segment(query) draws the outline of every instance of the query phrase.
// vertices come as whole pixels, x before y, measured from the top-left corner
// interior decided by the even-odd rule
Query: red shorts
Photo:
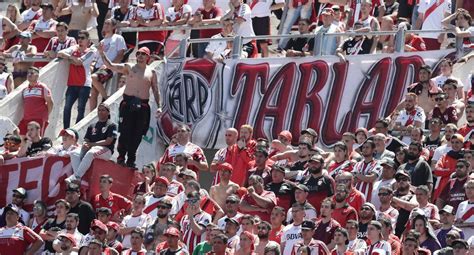
[[[26,135],[27,131],[27,126],[29,122],[34,121],[38,122],[40,125],[41,126],[40,131],[40,135],[43,136],[46,129],[49,123],[47,120],[37,119],[22,119],[18,125],[18,126],[20,130],[20,135]]]

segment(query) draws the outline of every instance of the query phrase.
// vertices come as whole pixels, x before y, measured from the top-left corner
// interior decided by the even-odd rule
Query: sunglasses
[[[13,197],[16,198],[23,198],[23,196],[15,194],[13,194]]]
[[[443,98],[435,98],[435,101],[438,102],[442,101],[445,99]]]
[[[156,207],[159,209],[170,209],[171,207],[170,206],[160,205]]]
[[[142,55],[147,56],[147,54],[142,52],[138,52],[137,51],[136,56],[138,56]]]
[[[236,204],[239,202],[235,201],[226,201],[226,204]]]
[[[78,40],[84,40],[88,39],[88,38],[84,36],[80,36],[79,35]]]
[[[388,193],[378,193],[378,196],[387,196],[390,194]]]
[[[361,211],[371,211],[371,209],[367,207],[363,207],[362,206]]]

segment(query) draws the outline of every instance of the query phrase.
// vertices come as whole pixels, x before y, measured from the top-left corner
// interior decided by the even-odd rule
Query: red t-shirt
[[[412,52],[417,51],[426,51],[426,46],[424,41],[421,37],[417,36],[414,35],[411,40],[407,43],[406,44],[414,48],[416,50],[412,50]]]
[[[29,228],[18,223],[16,226],[10,228],[5,226],[5,227],[0,228],[0,254],[24,254],[24,253],[29,245],[35,242],[39,239],[39,236],[37,235]]]
[[[79,65],[70,64],[69,70],[69,74],[67,84],[69,86],[76,86],[83,87],[86,81],[86,73],[84,67],[85,66]],[[81,54],[81,52],[78,47],[77,49],[73,51],[71,55],[79,58],[85,54],[89,52],[87,51],[86,51]]]
[[[441,112],[441,110],[438,106],[433,109],[432,118],[438,118],[444,123],[442,124],[454,123],[452,124],[457,124],[458,121],[457,112],[456,108],[453,106],[449,106],[443,111],[445,112]]]
[[[113,215],[117,212],[121,210],[123,210],[128,211],[132,206],[132,202],[131,202],[126,198],[118,194],[117,194],[110,192],[109,197],[105,199],[100,195],[102,194],[98,194],[93,198],[92,203],[94,209],[99,209],[97,208],[105,207],[111,209]]]
[[[274,241],[278,243],[279,245],[281,242],[281,236],[284,228],[283,224],[279,229],[274,229],[272,228],[269,233],[269,239],[270,241]]]
[[[365,202],[366,201],[364,196],[361,192],[354,188],[353,188],[349,195],[346,199],[346,202],[357,211],[361,211],[360,210],[362,206]]]
[[[31,86],[31,85],[24,89],[22,93],[24,105],[24,110],[23,119],[29,120],[34,119],[40,119],[46,121],[48,118],[48,109],[46,103],[45,96],[50,96],[51,92],[49,88],[44,84],[38,81],[37,83]]]
[[[207,11],[203,8],[198,8],[197,12],[200,12],[202,15],[202,19],[212,19],[217,17],[222,16],[222,11],[219,7],[215,6],[211,9],[212,10]],[[221,29],[202,29],[204,30],[200,30],[200,38],[211,38],[212,36],[217,34],[221,32]]]
[[[267,198],[270,198],[274,205],[267,208],[266,207],[266,212],[244,212],[252,215],[256,215],[260,217],[262,221],[266,221],[270,222],[270,215],[273,208],[277,203],[276,201],[277,201],[275,194],[273,192],[264,190],[260,196]],[[259,207],[256,202],[250,194],[247,194],[241,199],[245,201],[250,205],[253,205]]]
[[[341,226],[345,226],[348,220],[354,220],[358,221],[358,217],[357,212],[352,206],[348,205],[347,207],[337,208],[333,210],[332,215],[331,215],[333,219],[337,221]]]

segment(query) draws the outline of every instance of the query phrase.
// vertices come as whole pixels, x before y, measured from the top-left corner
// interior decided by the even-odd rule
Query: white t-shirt
[[[224,216],[218,220],[217,225],[219,228],[220,229],[225,230],[226,223],[225,220],[229,217],[226,215]],[[231,218],[237,221],[241,220],[239,219],[244,215],[238,212],[234,217]]]
[[[237,22],[234,23],[233,27],[235,35],[237,35],[245,37],[255,36],[255,35],[251,18],[251,11],[250,7],[246,4],[242,3],[239,8],[239,9],[234,16],[233,15],[234,20],[238,17],[243,18],[244,20],[245,21],[240,24]],[[248,44],[251,40],[249,39],[245,39],[244,41],[243,39],[243,44]]]
[[[444,145],[439,146],[435,151],[432,158],[432,162],[436,162],[435,163],[445,154],[451,150],[452,150],[452,147],[447,145],[448,144],[444,144]]]
[[[40,8],[39,10],[35,11],[30,8],[21,13],[22,20],[25,21],[29,22],[35,19],[38,19],[41,15],[42,17],[42,9]]]
[[[227,47],[227,41],[221,40],[217,41],[210,41],[205,50],[206,52],[211,53],[213,58],[218,58],[220,57],[225,58],[225,55],[223,55]],[[220,32],[219,34],[214,35],[210,38],[224,38]],[[219,156],[221,154],[216,154],[216,156]],[[223,149],[226,150],[226,149],[227,148]]]
[[[168,8],[168,10],[166,14],[166,17],[171,21],[175,21],[179,20],[183,18],[184,14],[189,13],[189,15],[192,15],[192,10],[193,10],[191,6],[187,4],[184,4],[180,9],[176,11],[174,7],[172,7]],[[169,35],[169,39],[174,40],[179,40],[186,39],[190,37],[190,30],[173,30],[170,36]]]
[[[474,204],[469,204],[469,201],[464,201],[459,204],[456,214],[456,220],[459,219],[463,218],[469,210],[474,210]],[[461,229],[464,233],[464,237],[469,237],[474,236],[474,228],[472,227],[461,227]],[[474,223],[474,214],[471,214],[465,221],[464,219],[464,223]]]
[[[426,116],[423,109],[421,107],[417,106],[414,108],[416,109],[416,113],[412,116],[410,116],[405,109],[401,110],[399,115],[396,121],[397,122],[401,123],[402,126],[408,126],[407,123],[410,118],[413,118],[413,120],[411,124],[415,124],[413,123],[418,122],[424,123],[426,119]]]
[[[271,7],[274,1],[270,0],[254,0],[250,3],[251,11],[251,17],[269,17],[271,14]],[[283,0],[275,0],[275,4],[285,3],[285,1]]]
[[[422,30],[439,30],[443,28],[441,22],[445,17],[445,13],[451,13],[451,0],[420,0],[418,10],[419,14],[424,14],[424,20],[422,26]],[[424,38],[430,38],[435,39],[438,37],[439,33],[422,33],[420,36]],[[429,11],[433,5],[438,5],[431,13],[427,13],[428,9]]]
[[[126,215],[121,224],[124,228],[136,227],[143,228],[144,228],[152,223],[152,219],[151,218],[148,214],[142,213],[142,214],[138,216]],[[122,244],[124,248],[131,248],[131,234],[123,235],[123,239]]]
[[[114,33],[111,37],[105,38],[100,42],[104,45],[104,50],[106,55],[109,60],[113,61],[117,56],[120,50],[125,50],[127,49],[126,44],[124,39],[121,35],[115,34]],[[101,57],[97,52],[96,57],[97,61],[95,65],[96,68],[100,68],[103,64],[103,62]]]
[[[389,187],[393,186],[391,185],[396,182],[394,178],[393,178],[389,180],[379,180],[374,183],[372,191],[371,200],[370,202],[378,209],[379,208],[381,204],[378,194],[380,188],[383,187],[389,186]]]
[[[301,232],[301,225],[295,226],[294,224],[290,224],[286,226],[285,226],[282,232],[281,239],[281,244],[285,243],[285,245],[283,253],[284,255],[289,254],[291,254],[291,251],[295,243],[296,243],[301,240],[303,240]]]
[[[448,76],[440,75],[430,79],[440,88],[442,88],[447,79],[452,79],[457,81],[458,85],[458,87],[464,87],[463,82],[459,79],[452,76]],[[464,89],[466,91],[467,91],[465,87]],[[468,89],[470,89],[469,87]]]

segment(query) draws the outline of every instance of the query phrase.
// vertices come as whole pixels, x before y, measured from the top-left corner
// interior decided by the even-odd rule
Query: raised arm
[[[104,51],[102,42],[100,43],[97,48],[100,55],[103,61],[104,65],[106,65],[107,68],[115,72],[121,73],[124,74],[128,74],[129,70],[129,66],[127,64],[113,63],[111,62],[113,61],[109,60]]]

